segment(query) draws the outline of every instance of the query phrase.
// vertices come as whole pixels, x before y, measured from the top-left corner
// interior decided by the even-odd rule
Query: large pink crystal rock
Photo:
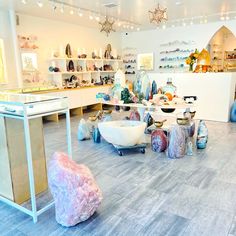
[[[63,153],[55,152],[53,156],[49,163],[48,168],[48,174],[49,186],[52,194],[55,201],[56,221],[60,224],[64,226],[73,226],[79,223],[88,219],[96,211],[100,204],[102,199],[102,195],[101,191],[97,185],[92,174],[88,168],[84,165],[76,164],[73,160],[69,159],[67,155]]]

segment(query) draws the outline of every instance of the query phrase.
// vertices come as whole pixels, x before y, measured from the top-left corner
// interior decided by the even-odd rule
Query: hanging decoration
[[[167,21],[168,20],[167,15],[167,8],[161,8],[159,3],[156,8],[153,11],[149,10],[149,17],[150,23],[154,23],[158,24],[158,25],[164,21]]]
[[[100,32],[105,32],[107,35],[108,36],[112,31],[115,32],[115,28],[114,30],[113,26],[115,22],[114,20],[112,21],[109,20],[107,16],[106,15],[105,20],[104,22],[99,22],[100,26],[101,24],[101,28]]]

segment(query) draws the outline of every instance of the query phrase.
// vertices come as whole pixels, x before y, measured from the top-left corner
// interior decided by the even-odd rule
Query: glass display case
[[[0,178],[1,176],[0,187],[1,190],[8,190],[0,192],[0,201],[1,201],[25,213],[33,218],[34,223],[38,221],[38,216],[53,206],[54,202],[50,202],[45,206],[40,209],[37,208],[36,200],[36,195],[47,188],[47,183],[42,185],[43,179],[46,181],[46,168],[38,173],[37,171],[44,165],[46,165],[45,154],[44,136],[42,131],[43,126],[41,117],[61,113],[65,113],[67,149],[68,149],[68,156],[72,159],[71,137],[70,116],[67,97],[57,97],[40,95],[36,95],[9,93],[0,92],[0,139],[1,141],[0,156],[4,156],[1,161]],[[26,199],[30,199],[31,210],[24,205],[21,205]],[[16,175],[16,173],[21,173],[23,176]],[[24,188],[28,186],[28,193]],[[17,162],[17,168],[12,168],[15,167]],[[43,171],[45,172],[43,178]],[[19,176],[16,178],[13,176]]]
[[[30,116],[43,114],[63,110],[68,108],[67,98],[63,97],[57,97],[37,95],[21,94],[4,93],[0,93],[0,113],[11,114],[11,115],[22,116],[22,117],[25,115]]]

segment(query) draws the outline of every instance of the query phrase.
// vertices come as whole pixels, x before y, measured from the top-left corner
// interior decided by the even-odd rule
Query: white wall
[[[4,11],[0,9],[0,38],[2,38],[4,42],[5,53],[6,61],[7,69],[6,67],[8,84],[0,84],[0,89],[4,89],[13,88],[17,86],[16,68],[15,61],[13,46],[13,41],[10,24],[10,18],[8,12],[9,11]]]
[[[187,41],[192,40],[196,42],[196,47],[200,50],[206,47],[208,43],[214,34],[224,25],[229,28],[236,37],[236,20],[232,20],[233,21],[211,23],[205,24],[201,24],[183,27],[160,29],[136,32],[132,32],[127,35],[124,32],[122,35],[122,44],[123,48],[128,47],[133,47],[137,48],[137,53],[143,53],[154,52],[154,57],[155,71],[159,73],[159,65],[158,63],[160,59],[159,52],[160,52],[159,48],[160,44],[171,42],[177,40],[183,40]]]
[[[39,46],[38,53],[38,62],[39,70],[45,78],[47,78],[48,68],[48,60],[51,56],[51,51],[55,49],[59,49],[60,45],[66,46],[69,42],[73,50],[77,52],[77,48],[85,48],[88,55],[91,59],[91,52],[95,49],[101,48],[105,50],[106,45],[109,43],[111,44],[113,49],[116,49],[121,56],[121,33],[111,33],[111,35],[107,37],[105,33],[100,33],[99,26],[97,29],[85,27],[75,24],[71,24],[59,21],[56,21],[44,18],[35,17],[27,15],[18,14],[19,16],[20,24],[17,28],[17,33],[20,35],[36,35],[38,39],[37,45]]]

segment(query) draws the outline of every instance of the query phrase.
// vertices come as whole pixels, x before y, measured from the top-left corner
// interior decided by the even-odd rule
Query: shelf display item
[[[34,50],[39,48],[37,44],[37,41],[38,39],[36,35],[31,35],[27,36],[23,35],[18,35],[18,37],[19,45],[20,49],[24,49],[29,50],[27,49]]]
[[[123,57],[124,69],[125,73],[127,76],[127,80],[131,81],[133,82],[135,78],[134,76],[135,76],[137,68],[136,62],[137,60],[137,49],[135,48],[130,48],[128,47],[123,49]]]
[[[228,72],[229,71],[233,72],[236,71],[236,49],[232,50],[234,51],[225,51],[225,58],[224,60],[225,68]]]
[[[172,78],[168,78],[166,85],[163,87],[162,88],[162,93],[167,97],[169,101],[172,101],[173,98],[176,94],[177,89],[175,85],[172,82]]]
[[[154,80],[153,80],[151,88],[152,88],[151,91],[152,95],[154,95],[158,93],[156,81]]]
[[[70,72],[74,72],[75,70],[74,63],[71,59],[68,64],[67,71]]]
[[[131,95],[128,89],[129,88],[124,88],[121,92],[121,100],[124,101],[124,104],[132,103],[132,100]]]
[[[197,64],[196,68],[194,72],[206,73],[207,72],[211,70],[211,57],[209,52],[205,49],[203,49],[199,54],[197,60]]]
[[[141,83],[141,88],[140,93],[144,94],[145,95],[146,95],[147,89],[150,88],[150,80],[148,75],[145,71],[141,71],[139,75]]]
[[[94,143],[100,143],[101,141],[101,135],[99,129],[96,127],[95,126],[92,132],[92,135]]]
[[[162,152],[166,150],[168,144],[167,137],[164,132],[163,130],[159,129],[155,130],[151,133],[151,146],[153,151],[156,152]]]
[[[112,49],[111,44],[108,44],[105,51],[104,56],[105,59],[113,59],[113,56],[111,54]]]
[[[199,53],[197,49],[195,49],[195,51],[190,54],[187,58],[185,62],[186,62],[187,65],[189,65],[189,71],[192,72],[193,70],[193,66],[196,62],[199,56]]]
[[[72,56],[72,52],[70,44],[67,44],[65,50],[65,55],[69,58],[73,57]]]
[[[115,84],[120,84],[120,86],[124,88],[126,87],[126,82],[125,75],[119,68],[118,71],[115,73],[114,78],[114,84],[117,85]]]
[[[90,133],[89,128],[87,122],[83,119],[81,119],[78,126],[78,134],[77,136],[79,141],[82,141],[90,139]]]
[[[231,109],[230,117],[230,121],[232,122],[236,122],[236,101],[234,101],[234,102]]]
[[[49,183],[50,189],[55,202],[56,221],[63,226],[69,227],[77,224],[86,220],[91,217],[100,205],[102,200],[102,193],[95,180],[89,168],[84,165],[80,165],[68,158],[68,157],[65,153],[55,152],[49,163],[48,169]]]
[[[149,112],[145,115],[144,120],[145,124],[146,122],[147,128],[152,125],[153,125],[154,121],[154,120],[150,113]]]
[[[140,115],[138,111],[133,111],[130,113],[129,120],[140,121]]]
[[[186,141],[186,137],[184,129],[179,126],[180,125],[176,125],[172,127],[169,134],[169,145],[167,151],[167,155],[168,157],[173,159],[176,158],[181,158],[185,155]]]
[[[207,127],[205,123],[205,121],[201,120],[199,122],[197,136],[197,141],[196,145],[198,149],[205,149],[206,147],[206,145],[208,141],[208,131]]]
[[[193,145],[190,139],[187,143],[187,149],[186,153],[188,156],[192,156],[193,154]]]

